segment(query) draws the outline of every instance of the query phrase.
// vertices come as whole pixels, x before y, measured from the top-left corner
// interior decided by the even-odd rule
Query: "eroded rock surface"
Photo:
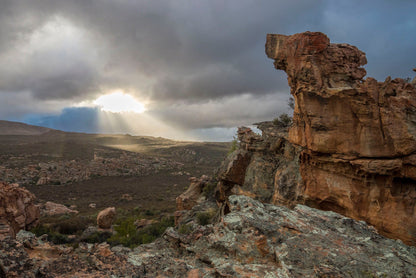
[[[110,229],[114,220],[116,215],[116,211],[114,207],[109,207],[99,212],[97,216],[97,224],[99,228],[104,229]]]
[[[29,229],[37,224],[40,216],[40,212],[39,208],[35,203],[35,196],[31,193],[17,184],[11,184],[0,182],[0,239],[9,236],[14,237],[19,230],[24,229]]]
[[[282,127],[277,125],[272,122],[264,122],[256,124],[262,132],[262,136],[255,133],[249,128],[241,126],[238,130],[238,138],[240,142],[239,148],[226,159],[220,169],[218,175],[219,183],[217,187],[217,201],[222,202],[227,202],[227,197],[233,194],[239,194],[252,197],[267,203],[280,204],[291,206],[302,201],[303,190],[299,167],[299,157],[301,149],[288,141],[287,127]]]
[[[381,233],[394,238],[399,238],[409,244],[416,245],[416,89],[414,85],[399,78],[393,80],[389,77],[383,82],[378,82],[372,78],[363,79],[366,73],[362,67],[367,61],[364,53],[357,48],[347,44],[332,44],[326,35],[318,32],[306,32],[290,36],[269,34],[267,37],[266,52],[269,58],[274,59],[275,68],[286,71],[295,103],[292,127],[289,132],[289,141],[304,148],[301,155],[300,168],[304,186],[304,200],[307,204],[328,210],[332,210],[357,219],[362,219],[375,226]]]
[[[416,248],[379,235],[374,228],[361,221],[354,220],[333,212],[326,212],[298,204],[293,210],[283,206],[265,204],[243,195],[231,195],[229,199],[229,212],[219,223],[204,226],[198,225],[196,219],[187,222],[192,229],[185,233],[173,228],[168,228],[163,237],[150,244],[142,245],[132,250],[121,247],[111,247],[107,244],[81,244],[75,249],[44,242],[28,234],[23,234],[15,240],[10,239],[0,242],[0,270],[9,277],[89,277],[291,277],[416,277]]]
[[[210,179],[208,176],[204,175],[199,178],[193,177],[189,178],[190,184],[190,185],[188,189],[183,193],[176,198],[176,209],[179,211],[184,210],[188,210],[192,209],[193,206],[197,204],[197,200],[198,200],[202,193],[203,189],[209,181]]]

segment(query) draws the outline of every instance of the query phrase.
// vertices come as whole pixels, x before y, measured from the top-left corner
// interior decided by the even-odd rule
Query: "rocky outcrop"
[[[48,201],[40,207],[42,216],[49,216],[67,214],[76,214],[79,212],[78,211],[70,209],[64,205]]]
[[[416,277],[416,248],[405,245],[399,241],[388,239],[378,234],[376,230],[362,221],[356,221],[333,212],[327,212],[300,205],[291,210],[286,207],[264,204],[242,195],[229,197],[229,213],[219,222],[213,225],[198,226],[196,219],[187,222],[191,229],[185,233],[169,227],[163,237],[150,244],[142,245],[133,250],[118,246],[112,247],[105,243],[99,244],[86,244],[81,242],[75,250],[62,245],[54,245],[35,238],[29,234],[20,236],[15,240],[10,239],[0,242],[0,273],[7,277]]]
[[[31,193],[17,184],[11,184],[0,182],[0,239],[9,236],[14,237],[19,230],[24,229],[29,229],[37,224],[40,216],[39,207],[35,203],[35,196]]]
[[[202,193],[205,186],[206,186],[210,179],[208,176],[204,175],[199,178],[193,177],[189,178],[190,184],[190,185],[188,189],[183,193],[176,198],[176,209],[179,211],[184,210],[188,210],[192,209],[193,206],[197,204],[197,201],[200,197]]]
[[[218,175],[219,182],[217,188],[217,200],[221,203],[227,202],[229,196],[233,194],[238,194],[252,197],[267,203],[278,204],[283,204],[289,206],[302,202],[302,183],[299,171],[299,157],[301,149],[288,141],[287,134],[287,127],[282,126],[277,123],[271,122],[263,122],[257,124],[258,128],[263,132],[261,136],[253,132],[250,128],[242,127],[238,129],[238,138],[240,142],[239,148],[229,156],[225,160],[220,168]]]
[[[114,207],[109,207],[99,212],[97,216],[97,224],[99,228],[104,229],[110,229],[114,220],[116,215],[116,211]]]
[[[375,226],[381,233],[394,238],[399,238],[409,244],[416,245],[416,87],[399,78],[393,80],[389,77],[383,82],[378,82],[372,78],[363,79],[366,72],[361,66],[367,63],[365,54],[355,47],[347,44],[332,44],[325,34],[317,32],[306,32],[290,36],[269,34],[267,37],[266,52],[269,58],[274,59],[275,68],[286,71],[295,103],[293,125],[289,131],[289,141],[303,148],[300,158],[300,170],[304,186],[303,199],[305,203],[322,209],[332,210],[357,219],[362,219]]]

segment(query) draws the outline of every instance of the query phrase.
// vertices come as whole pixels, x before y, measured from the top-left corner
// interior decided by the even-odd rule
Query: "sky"
[[[367,54],[367,75],[382,81],[388,76],[407,78],[416,76],[412,69],[416,67],[416,0],[337,1],[331,0],[214,0],[206,1],[184,0],[162,0],[154,1],[134,0],[0,0],[0,119],[18,121],[69,131],[159,136],[183,140],[226,141],[232,139],[237,127],[275,118],[282,113],[291,113],[287,103],[290,95],[285,72],[274,70],[273,61],[266,57],[264,47],[267,33],[292,34],[307,31],[319,31],[327,34],[331,42],[353,44]],[[109,94],[123,94],[142,108],[141,113],[114,111],[103,106],[98,99]]]

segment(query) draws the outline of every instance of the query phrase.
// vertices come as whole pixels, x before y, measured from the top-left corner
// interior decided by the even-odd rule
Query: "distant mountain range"
[[[24,123],[9,121],[0,120],[0,135],[39,135],[52,131],[53,129],[48,128],[44,127],[29,125]]]

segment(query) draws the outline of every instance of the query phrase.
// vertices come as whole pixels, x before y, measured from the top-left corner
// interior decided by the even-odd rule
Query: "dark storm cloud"
[[[187,103],[163,106],[147,112],[151,116],[159,119],[166,123],[179,126],[183,129],[190,129],[224,127],[222,128],[244,125],[249,125],[255,122],[270,120],[278,116],[278,113],[289,112],[289,108],[287,102],[287,96],[275,94],[256,96],[248,94],[243,95],[220,99],[203,103],[203,110],[200,103],[191,104]]]
[[[180,0],[175,1],[91,0],[0,0],[0,97],[7,91],[7,100],[14,93],[19,100],[30,94],[34,109],[24,103],[13,109],[5,102],[0,102],[0,117],[5,118],[10,113],[38,113],[38,106],[54,99],[61,106],[94,99],[99,95],[115,89],[125,89],[142,99],[149,99],[152,104],[150,114],[155,117],[190,128],[229,127],[273,117],[287,109],[282,104],[290,96],[285,73],[274,70],[272,63],[264,54],[264,44],[267,33],[291,34],[308,30],[325,32],[333,42],[354,44],[367,53],[369,64],[366,68],[370,75],[382,80],[388,75],[395,77],[413,76],[410,70],[415,67],[416,25],[414,13],[416,6],[415,1],[363,1],[301,0],[297,1],[281,0],[198,1]],[[45,106],[45,112],[56,112],[56,107]],[[65,26],[71,26],[64,33]]]
[[[99,83],[103,87],[122,86],[148,90],[143,94],[149,94],[154,99],[197,99],[207,99],[249,92],[253,94],[267,94],[274,91],[287,90],[285,79],[277,82],[269,64],[265,62],[263,46],[266,33],[275,27],[294,24],[297,19],[289,14],[296,14],[300,17],[313,10],[317,3],[312,4],[307,1],[297,1],[295,5],[289,2],[264,1],[260,3],[253,1],[226,2],[222,1],[211,1],[194,3],[189,1],[44,1],[11,2],[7,1],[4,5],[18,14],[20,8],[20,17],[27,16],[34,19],[34,29],[46,21],[40,18],[62,17],[79,28],[87,31],[88,38],[100,53],[101,61],[96,65],[86,65],[81,63],[79,68],[75,67],[59,71],[48,78],[42,77],[42,63],[36,63],[32,68],[32,72],[22,72],[26,76],[31,76],[38,83],[20,81],[18,87],[12,79],[3,89],[19,91],[25,89],[32,90],[36,97],[70,98],[82,91],[83,86],[88,87],[85,91]],[[72,59],[71,55],[62,57],[61,63],[65,64]],[[83,73],[83,69],[91,67],[96,71]],[[14,74],[15,79],[24,80],[19,74]],[[16,43],[24,43],[24,40],[16,40]],[[147,83],[142,81],[147,78]]]

